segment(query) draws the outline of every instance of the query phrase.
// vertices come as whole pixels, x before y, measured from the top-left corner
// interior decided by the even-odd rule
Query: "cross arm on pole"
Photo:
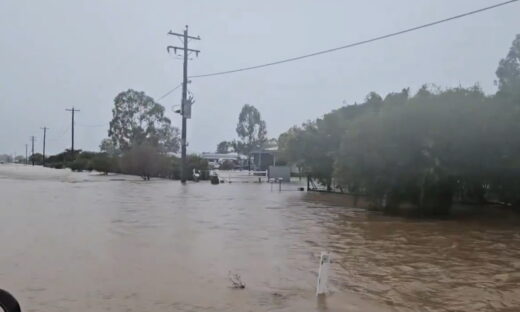
[[[176,33],[172,31],[169,31],[168,34],[171,35],[182,37],[184,37],[184,34]],[[187,38],[195,40],[201,40],[200,36],[195,37],[191,36],[188,35]]]
[[[173,46],[169,45],[171,46],[167,46],[167,52],[169,53],[171,49],[173,49],[175,54],[177,50],[184,50],[184,48],[183,47]],[[189,52],[195,52],[197,56],[200,52],[200,50],[191,49],[187,48],[186,50]]]

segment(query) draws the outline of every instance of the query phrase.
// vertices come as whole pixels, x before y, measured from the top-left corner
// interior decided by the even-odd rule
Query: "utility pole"
[[[71,152],[72,158],[74,155],[74,118],[75,112],[79,112],[81,110],[78,110],[73,107],[70,109],[66,109],[66,111],[70,111],[71,113],[72,118],[71,121],[71,130],[72,134],[71,135]]]
[[[45,155],[46,139],[46,131],[50,128],[48,128],[45,126],[41,128],[43,131],[43,156],[42,165],[45,166]]]
[[[32,147],[31,152],[32,150],[31,155],[32,166],[34,166],[35,162],[34,157],[34,144],[35,136],[31,136]]]
[[[182,92],[181,109],[182,121],[181,144],[181,168],[180,172],[181,176],[181,182],[184,183],[186,182],[186,151],[187,141],[186,139],[187,135],[186,131],[187,123],[187,119],[191,117],[191,106],[192,102],[188,100],[187,95],[188,73],[188,54],[194,52],[197,57],[200,52],[199,50],[188,49],[188,39],[196,40],[200,40],[200,36],[194,37],[188,35],[188,27],[187,24],[183,34],[177,33],[171,31],[167,34],[183,38],[183,47],[171,46],[166,47],[168,53],[172,48],[175,54],[179,50],[183,50],[183,75]]]
[[[25,165],[29,164],[28,163],[28,144],[25,144]]]

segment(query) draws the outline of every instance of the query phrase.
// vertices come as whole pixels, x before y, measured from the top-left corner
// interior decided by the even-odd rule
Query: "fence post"
[[[317,296],[326,294],[328,291],[328,273],[330,265],[330,256],[328,252],[323,251],[321,253],[319,269],[317,284],[317,289],[316,294]]]

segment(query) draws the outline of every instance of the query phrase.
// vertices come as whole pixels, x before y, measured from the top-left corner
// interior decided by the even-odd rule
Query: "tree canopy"
[[[178,151],[179,147],[178,129],[172,126],[170,120],[164,114],[165,110],[163,106],[157,103],[143,92],[139,92],[132,89],[119,93],[114,100],[113,116],[108,133],[113,143],[113,148],[119,151],[128,151],[134,146],[139,146],[144,144],[156,147],[161,152],[174,152]],[[107,142],[103,142],[104,147],[108,147]]]
[[[261,119],[261,113],[253,106],[245,103],[239,115],[239,120],[236,129],[237,134],[241,140],[241,151],[245,154],[250,154],[255,149],[262,148],[267,140],[267,133],[265,121]]]
[[[306,173],[316,178],[329,188],[337,186],[352,193],[368,195],[383,206],[395,207],[404,202],[413,203],[425,213],[444,214],[453,201],[477,203],[493,202],[509,205],[520,205],[520,125],[519,97],[517,93],[520,88],[520,36],[517,36],[507,57],[500,62],[497,72],[499,80],[499,90],[496,95],[486,96],[478,86],[467,88],[462,87],[443,89],[424,86],[411,96],[409,88],[383,97],[371,92],[362,104],[345,106],[329,113],[321,118],[290,129],[279,137],[280,152],[287,160],[303,168]]]
[[[233,142],[227,141],[222,141],[217,145],[217,149],[216,152],[219,153],[225,153],[223,154],[230,152],[231,149],[233,149]]]
[[[498,80],[499,92],[513,97],[520,98],[520,33],[514,40],[508,54],[504,59],[500,60],[498,68],[496,72]]]

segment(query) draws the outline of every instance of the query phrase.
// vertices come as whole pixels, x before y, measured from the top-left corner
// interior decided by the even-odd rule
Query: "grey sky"
[[[41,151],[41,126],[48,125],[48,153],[59,152],[70,146],[70,115],[64,108],[74,106],[82,111],[77,114],[76,147],[86,150],[98,150],[99,142],[106,136],[114,98],[118,92],[131,88],[144,91],[155,99],[181,82],[182,62],[166,53],[166,44],[181,44],[176,37],[165,35],[170,30],[181,31],[186,24],[190,25],[190,33],[201,36],[202,40],[190,44],[203,52],[190,63],[190,74],[199,74],[262,63],[333,47],[391,32],[500,2],[488,0],[439,0],[305,1],[301,0],[225,1],[86,1],[40,1],[0,0],[0,153],[23,153],[31,135],[37,135],[36,151]],[[480,84],[487,93],[494,92],[494,73],[499,59],[505,56],[515,35],[520,32],[520,2],[505,7],[399,37],[301,61],[253,71],[194,80],[190,87],[197,100],[188,128],[189,152],[213,151],[220,140],[236,138],[235,127],[241,106],[247,102],[257,107],[266,121],[269,135],[276,137],[291,126],[319,116],[346,103],[360,102],[370,90],[383,94],[410,86],[414,91],[425,82],[448,86]],[[180,92],[176,92],[160,102],[168,108],[168,113],[177,127],[181,123],[170,107],[180,102]]]

